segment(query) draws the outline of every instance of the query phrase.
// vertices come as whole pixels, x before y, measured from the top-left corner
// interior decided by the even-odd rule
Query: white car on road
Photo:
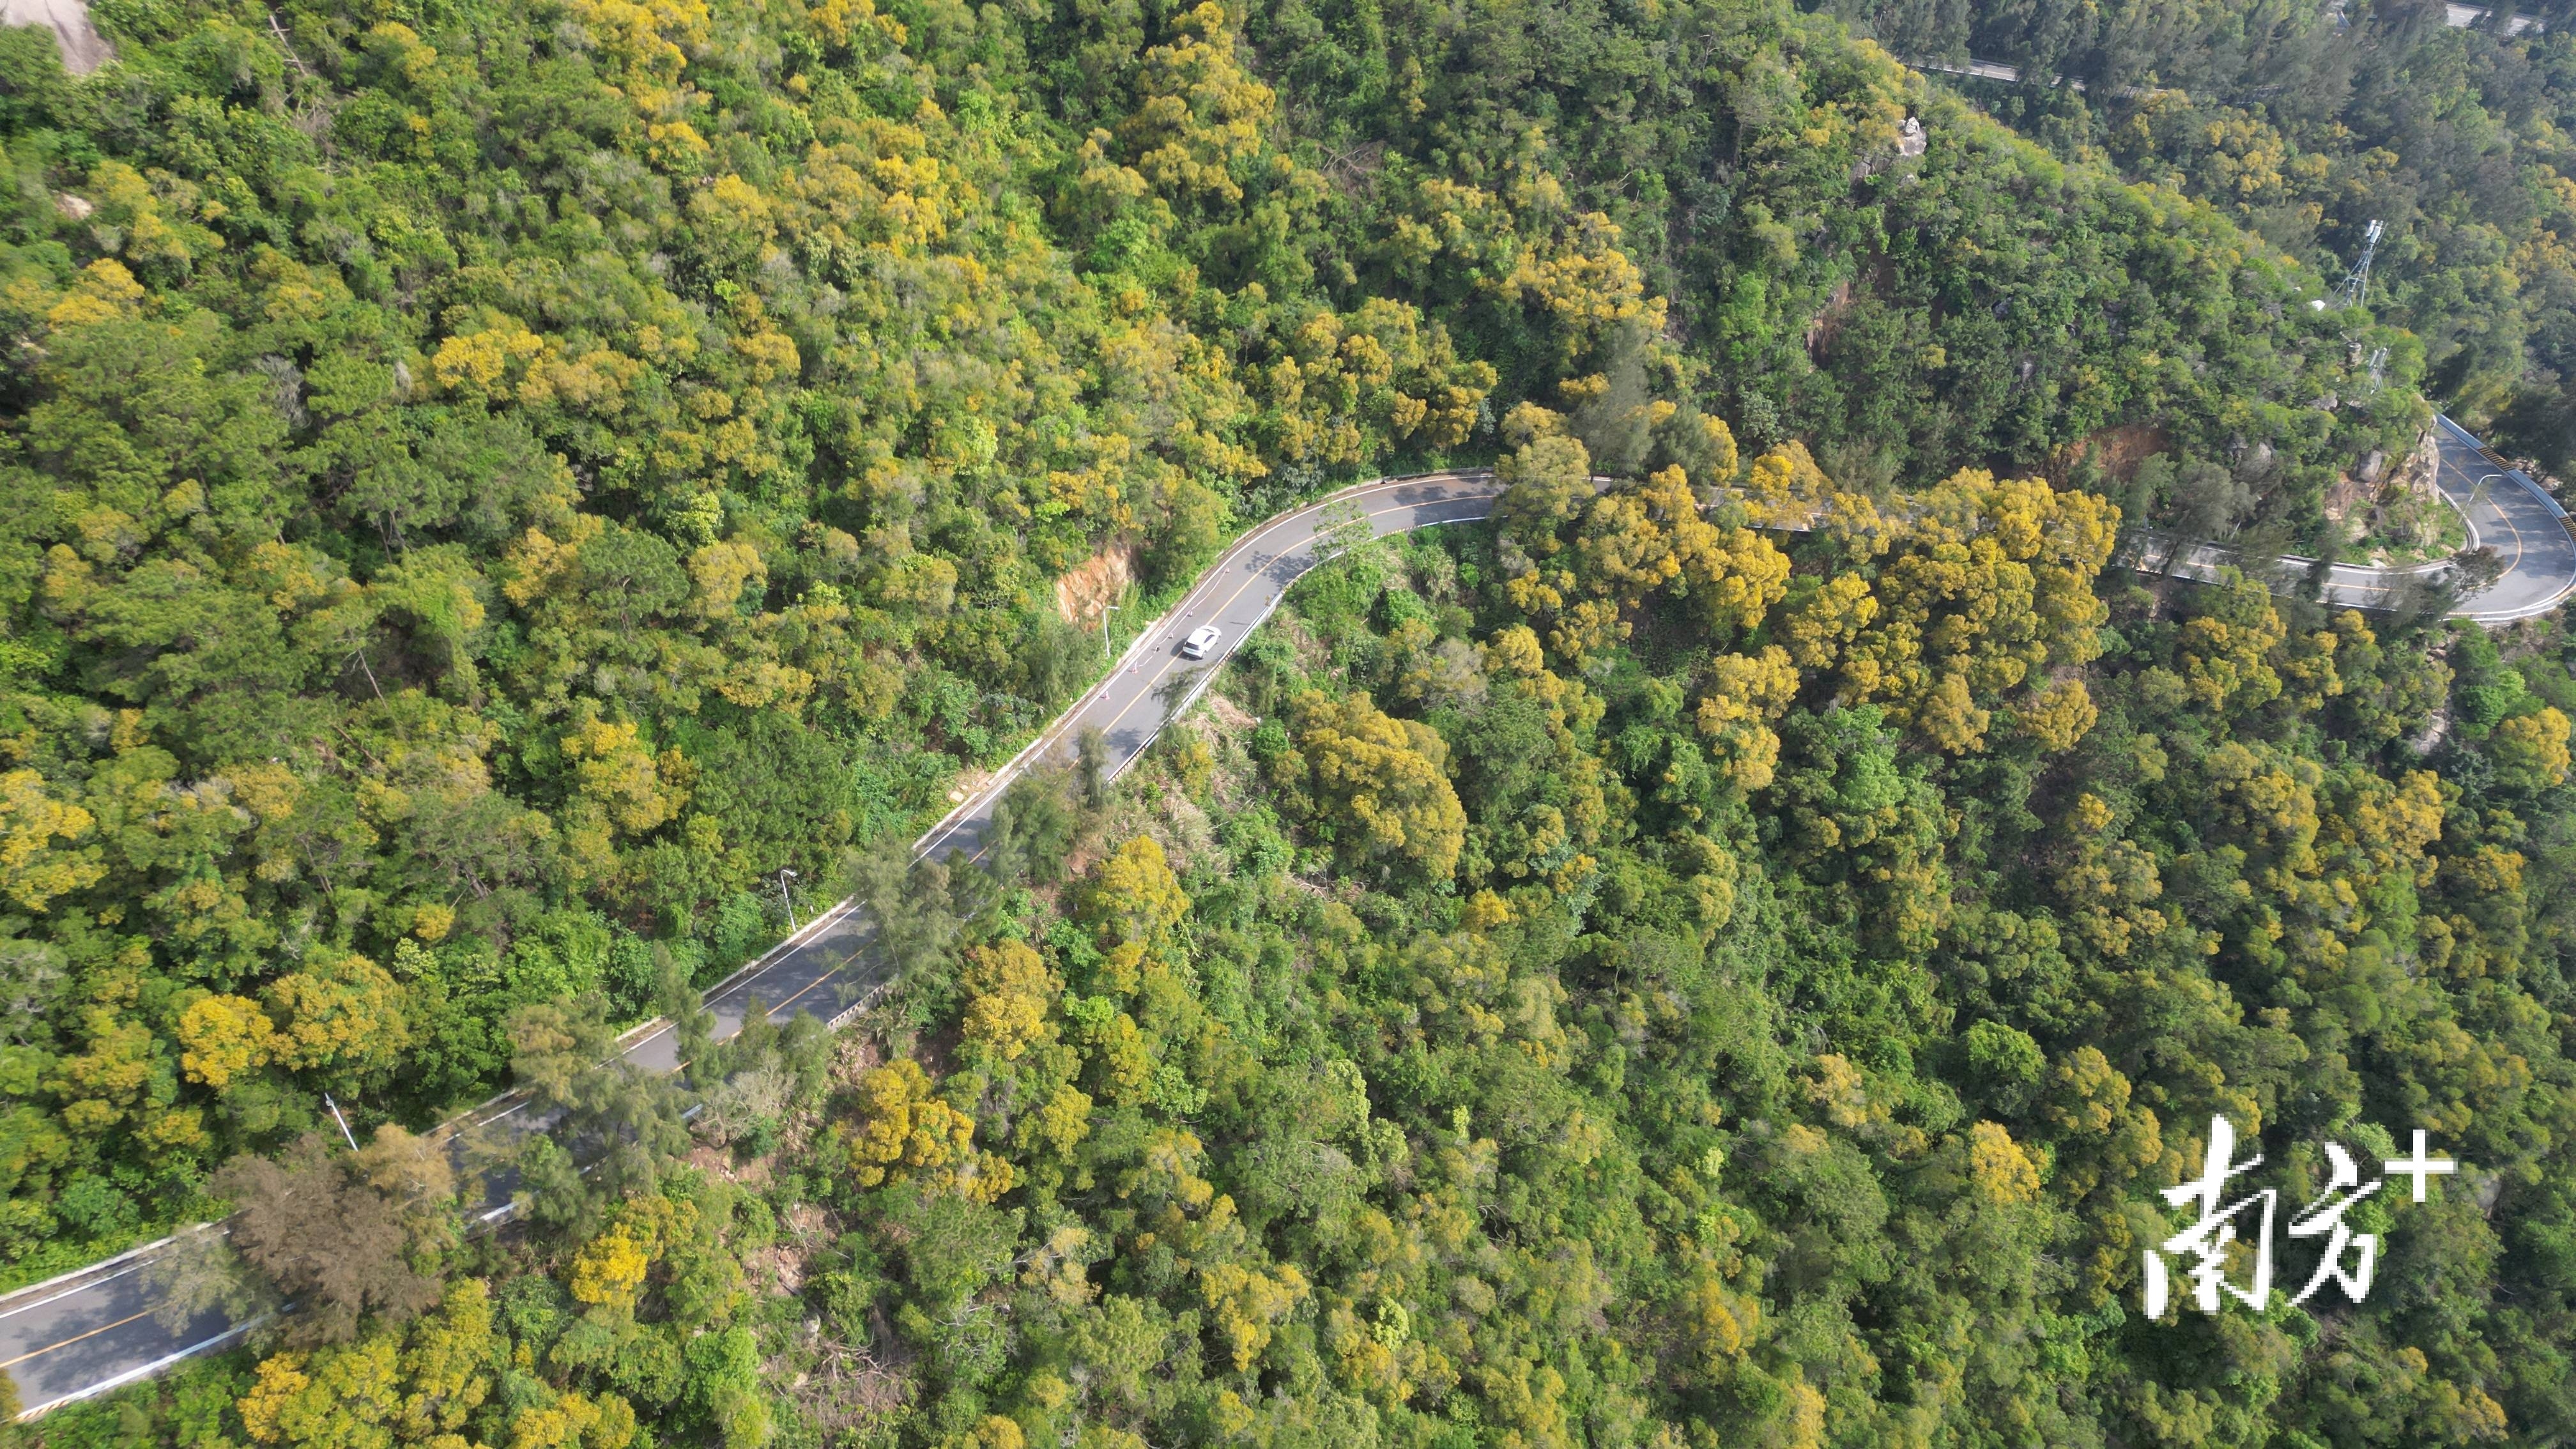
[[[1203,626],[1189,634],[1181,646],[1183,656],[1194,660],[1207,658],[1221,637],[1221,630],[1214,625]]]

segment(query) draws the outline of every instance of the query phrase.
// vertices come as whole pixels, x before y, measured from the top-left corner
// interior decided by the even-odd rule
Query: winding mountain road
[[[2536,617],[2557,608],[2576,588],[2576,539],[2567,512],[2536,481],[2487,450],[2474,436],[2445,416],[2436,419],[2437,488],[2466,521],[2470,549],[2490,549],[2500,572],[2490,585],[2455,602],[2450,615],[2490,626]],[[2407,567],[2332,566],[2319,594],[2324,602],[2341,607],[2383,609],[2448,577],[2456,564],[2446,560]],[[2168,548],[2151,545],[2137,562],[2138,568],[2207,583],[2223,568],[2243,562],[2235,552],[2220,545],[2201,543],[2183,548],[2179,559],[2168,561]],[[2274,587],[2288,591],[2313,569],[2315,560],[2285,555],[2273,575]]]
[[[1476,470],[1377,480],[1291,510],[1251,531],[1220,556],[1176,607],[1140,635],[1108,674],[1067,708],[1050,728],[916,843],[916,853],[982,857],[997,803],[1014,779],[1033,765],[1070,758],[1084,730],[1101,730],[1112,776],[1130,766],[1197,697],[1227,658],[1271,612],[1292,582],[1344,543],[1359,519],[1377,536],[1487,517],[1499,491],[1490,472]],[[150,1266],[158,1244],[0,1298],[0,1368],[16,1383],[26,1418],[143,1378],[236,1337],[244,1329],[211,1312],[174,1327],[158,1313]],[[2539,486],[2484,454],[2472,437],[2443,419],[2441,489],[2468,519],[2476,542],[2495,548],[2504,571],[2494,584],[2453,611],[2490,624],[2547,612],[2576,589],[2576,545],[2557,506]],[[865,953],[873,929],[854,899],[836,904],[707,994],[719,1040],[736,1033],[755,997],[775,1021],[806,1010],[837,1026],[866,1006],[888,982],[884,967]],[[2439,563],[2416,569],[2336,569],[2326,591],[2330,601],[2368,608],[2394,597],[2414,579],[2449,568]],[[677,1042],[667,1025],[649,1024],[624,1049],[629,1060],[650,1071],[677,1069]],[[450,1126],[544,1127],[524,1100],[505,1095]],[[2171,566],[2179,577],[2209,578],[2234,558],[2226,550],[2196,545]],[[1222,631],[1211,658],[1196,662],[1181,655],[1181,640],[1206,624]],[[508,1183],[485,1181],[485,1218],[508,1213]]]
[[[1110,673],[1065,710],[1047,732],[916,843],[917,852],[981,856],[995,805],[1019,772],[1044,759],[1069,758],[1082,731],[1097,726],[1108,742],[1111,774],[1130,766],[1270,611],[1291,582],[1316,564],[1319,537],[1357,514],[1379,535],[1487,516],[1497,489],[1482,471],[1380,481],[1341,492],[1262,524],[1225,552],[1174,610],[1143,632]],[[235,1338],[244,1328],[211,1311],[174,1327],[160,1313],[150,1266],[157,1244],[0,1298],[0,1368],[17,1384],[24,1419],[141,1379]],[[854,899],[838,903],[706,995],[719,1041],[737,1032],[755,997],[779,1023],[804,1010],[839,1025],[887,984],[881,965],[863,951],[873,934],[865,912]],[[676,1036],[666,1024],[642,1028],[624,1049],[628,1059],[649,1070],[669,1071],[679,1066]],[[450,1126],[544,1127],[527,1100],[505,1095]],[[1208,623],[1223,631],[1216,651],[1204,662],[1184,659],[1178,645],[1189,632]],[[492,1219],[508,1212],[508,1182],[491,1180],[480,1215]]]

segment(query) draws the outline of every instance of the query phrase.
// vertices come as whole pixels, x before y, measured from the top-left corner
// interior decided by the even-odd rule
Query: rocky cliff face
[[[2377,563],[2410,562],[2439,556],[2455,545],[2456,520],[2435,487],[2438,454],[2433,432],[2427,428],[2407,453],[2394,457],[2376,449],[2366,455],[2355,469],[2340,476],[2323,501],[2327,518],[2342,526],[2352,547],[2352,561]]]
[[[85,0],[0,0],[0,20],[12,25],[45,26],[54,32],[67,70],[76,75],[87,75],[114,58],[114,50],[92,25]]]

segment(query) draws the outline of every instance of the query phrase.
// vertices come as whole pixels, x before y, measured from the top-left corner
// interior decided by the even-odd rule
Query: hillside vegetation
[[[450,7],[393,18],[317,6],[264,13],[102,7],[123,61],[70,83],[35,30],[10,33],[7,372],[6,666],[10,1025],[8,1250],[76,1254],[186,1205],[214,1161],[312,1127],[321,1088],[414,1121],[496,1084],[510,1008],[600,989],[628,1016],[649,1010],[664,958],[703,980],[771,938],[775,871],[829,880],[839,851],[921,823],[959,767],[998,759],[1077,688],[1098,646],[1053,610],[1049,579],[1113,538],[1142,540],[1150,580],[1185,579],[1231,528],[1304,491],[1404,460],[1491,457],[1497,418],[1525,396],[1575,406],[1603,467],[1642,464],[1650,381],[1768,441],[1802,418],[1931,468],[1991,454],[2035,462],[2100,425],[2144,416],[2213,432],[2260,413],[2310,469],[2378,434],[2293,404],[2342,366],[2280,264],[2204,210],[2127,191],[1950,110],[1923,165],[1892,155],[1909,83],[1886,61],[1782,10],[1666,18],[1708,98],[1734,97],[1727,136],[1674,133],[1655,151],[1733,199],[1631,206],[1608,195],[1611,139],[1658,133],[1556,117],[1571,89],[1668,92],[1662,43],[1617,58],[1634,76],[1538,73],[1497,94],[1477,54],[1508,41],[1534,67],[1580,59],[1527,33],[1532,16],[1475,16],[1442,54],[1353,60],[1456,89],[1295,129],[1300,103],[1255,79],[1220,9],[1142,19],[579,3],[563,8]],[[1835,273],[1870,264],[1901,280],[1840,322],[1843,337],[1912,327],[1921,345],[1853,347],[1870,379],[1808,364],[1801,329]],[[1722,285],[1677,310],[1647,278],[1705,250]],[[1337,149],[1362,122],[1385,124],[1363,171]],[[1939,200],[2001,187],[2030,201],[2006,210]],[[2162,270],[2194,279],[2191,298],[2139,285]]]
[[[2569,1433],[2564,914],[2568,672],[2549,624],[2505,638],[2277,603],[2252,585],[2150,592],[2111,562],[2137,521],[2314,539],[2337,477],[2421,431],[2425,349],[2408,332],[2308,306],[2328,278],[2207,203],[2020,140],[1823,19],[1776,4],[874,8],[869,0],[240,7],[101,0],[119,63],[75,82],[33,30],[0,43],[0,321],[0,983],[0,1252],[28,1279],[228,1203],[247,1226],[178,1256],[174,1299],[302,1305],[248,1351],[43,1423],[48,1443],[240,1445],[1025,1444],[2410,1443]],[[1145,611],[1248,522],[1341,481],[1430,464],[1496,465],[1510,488],[1495,520],[1317,575],[1137,782],[1041,776],[1016,789],[990,867],[906,862],[903,843],[1086,683],[1106,642],[1053,584],[1103,550],[1135,548]],[[2304,1202],[2330,1137],[2371,1159],[2420,1126],[2474,1171],[2352,1218],[2390,1237],[2369,1305],[2139,1322],[2137,1272],[2215,1112],[2230,1113]],[[905,987],[838,1044],[804,1025],[711,1047],[690,993],[778,936],[778,871],[865,894]],[[515,1079],[607,1155],[528,1148],[523,1229],[465,1235],[446,1159],[406,1132]],[[617,1025],[671,1011],[700,1097],[598,1068]],[[328,1090],[370,1140],[353,1156],[314,1136]]]
[[[2399,2],[2340,6],[1973,4],[1953,6],[1837,0],[1831,8],[1908,58],[1959,60],[1971,55],[2089,84],[2087,90],[1973,87],[2050,150],[2210,204],[2291,255],[2333,273],[2357,259],[2372,218],[2388,227],[2373,270],[2373,312],[2420,337],[2427,359],[2424,387],[2436,401],[2507,448],[2564,470],[2576,443],[2576,156],[2567,139],[2576,108],[2576,13],[2559,4],[2517,7],[2546,28],[2506,36],[2503,13],[2475,28],[2449,29],[2442,5]]]

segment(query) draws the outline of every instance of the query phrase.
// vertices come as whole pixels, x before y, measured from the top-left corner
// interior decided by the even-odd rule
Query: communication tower
[[[2366,295],[2370,268],[2377,244],[2385,233],[2382,220],[2372,219],[2365,230],[2365,244],[2359,257],[2335,293],[2333,305],[2337,310],[2362,304]]]

